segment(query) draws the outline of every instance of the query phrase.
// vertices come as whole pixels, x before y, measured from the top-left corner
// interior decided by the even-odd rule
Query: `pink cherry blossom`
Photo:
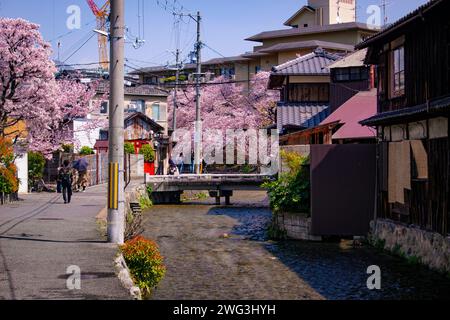
[[[20,142],[28,146],[29,150],[41,152],[47,156],[59,148],[63,143],[74,143],[71,128],[72,121],[86,116],[99,105],[90,102],[95,95],[96,84],[86,85],[74,80],[68,79],[56,80],[55,75],[57,70],[51,59],[51,49],[49,43],[44,41],[39,31],[39,26],[21,19],[0,18],[0,136],[7,136],[16,142]],[[17,123],[26,123],[26,132],[19,132]]]

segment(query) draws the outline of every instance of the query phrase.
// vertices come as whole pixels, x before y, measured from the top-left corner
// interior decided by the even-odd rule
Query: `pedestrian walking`
[[[180,174],[182,174],[184,170],[184,157],[183,153],[179,153],[181,154],[177,157],[176,162],[178,169]]]
[[[86,189],[88,185],[88,178],[89,180],[88,171],[89,162],[84,158],[80,158],[77,162],[74,166],[74,167],[78,172],[77,189],[81,191],[81,192],[85,192]]]
[[[71,202],[72,194],[72,188],[73,176],[72,169],[68,160],[65,160],[62,168],[60,168],[58,175],[58,182],[60,183],[62,190],[64,202],[66,204]]]

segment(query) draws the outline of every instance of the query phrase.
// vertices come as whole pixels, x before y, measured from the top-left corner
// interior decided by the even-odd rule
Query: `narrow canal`
[[[266,229],[270,221],[271,213],[264,193],[242,192],[235,195],[233,199],[234,204],[230,207],[215,206],[210,199],[192,201],[180,206],[156,206],[147,212],[144,236],[156,240],[160,247],[167,266],[167,275],[154,294],[153,299],[329,299],[333,300],[422,299],[450,299],[450,278],[375,249],[367,246],[354,247],[349,242],[341,241],[316,243],[292,241],[270,241],[266,235]],[[372,265],[378,265],[381,269],[382,290],[369,290],[366,284],[368,276],[367,268]]]

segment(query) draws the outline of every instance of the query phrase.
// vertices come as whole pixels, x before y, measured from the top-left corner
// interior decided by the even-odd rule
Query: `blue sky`
[[[190,12],[201,11],[203,18],[203,41],[217,52],[208,48],[204,48],[204,59],[218,57],[219,53],[226,56],[237,55],[251,50],[257,43],[245,41],[245,38],[263,31],[285,28],[282,23],[308,1],[304,0],[176,0],[177,7],[182,5]],[[41,31],[45,39],[52,42],[55,49],[59,40],[61,43],[60,57],[62,62],[77,49],[92,34],[91,30],[95,28],[95,19],[87,5],[85,0],[0,0],[0,17],[21,17],[41,25]],[[135,67],[150,66],[175,60],[167,50],[174,50],[176,46],[175,35],[179,34],[180,49],[186,48],[182,55],[186,56],[193,47],[195,32],[195,23],[187,19],[180,23],[180,32],[175,32],[173,15],[156,4],[158,0],[144,0],[145,4],[145,36],[146,44],[136,51],[131,45],[127,45],[126,54],[130,64]],[[387,0],[387,7],[389,22],[393,22],[427,1],[423,0]],[[97,38],[93,37],[87,44],[66,62],[70,64],[81,63],[89,63],[98,61]],[[138,0],[126,0],[126,24],[132,34],[138,34]],[[69,15],[65,12],[70,5],[78,5],[81,9],[81,29],[70,32],[66,26],[66,21]],[[379,5],[382,0],[358,0],[358,20],[365,23],[368,17],[365,9],[370,5]],[[99,5],[105,0],[96,0]],[[54,49],[56,58],[58,50]],[[167,0],[170,4],[175,0]],[[163,4],[166,0],[159,0]]]

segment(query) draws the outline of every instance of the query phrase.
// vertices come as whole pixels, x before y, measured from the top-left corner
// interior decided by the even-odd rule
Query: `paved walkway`
[[[117,250],[116,246],[107,244],[98,231],[95,217],[105,204],[105,186],[90,188],[86,193],[76,193],[71,204],[65,205],[60,195],[54,194],[36,194],[24,196],[22,201],[15,204],[0,207],[0,299],[129,299],[128,294],[121,286],[115,274],[113,262]],[[67,276],[66,271],[69,266],[79,266],[81,270],[81,290],[69,290],[66,284]]]

